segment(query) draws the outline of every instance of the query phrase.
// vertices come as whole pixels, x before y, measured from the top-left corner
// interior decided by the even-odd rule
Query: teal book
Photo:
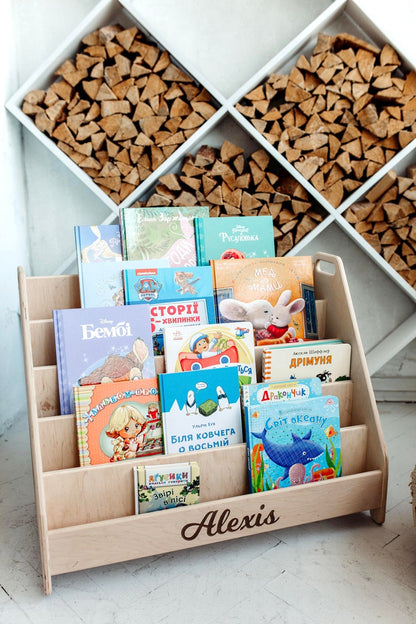
[[[275,251],[272,215],[267,216],[233,217],[213,217],[207,218],[199,217],[195,219],[195,228],[197,259],[199,265],[208,265],[211,259],[225,259],[275,257]]]
[[[252,493],[340,477],[342,473],[339,403],[337,396],[320,396],[312,398],[296,400],[269,401],[250,406],[245,412],[245,420],[249,482]]]

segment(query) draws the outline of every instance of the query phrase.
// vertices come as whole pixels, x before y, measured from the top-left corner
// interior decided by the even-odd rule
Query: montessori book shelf
[[[251,535],[353,513],[369,511],[375,523],[384,523],[388,472],[385,444],[351,298],[342,262],[339,257],[318,252],[313,258],[320,338],[339,338],[351,345],[351,380],[322,385],[324,393],[338,396],[340,405],[343,476],[336,479],[253,494],[249,493],[245,443],[227,447],[166,456],[160,455],[108,464],[79,467],[74,414],[60,415],[52,311],[58,308],[75,308],[80,306],[78,276],[26,277],[23,268],[18,269],[30,433],[37,516],[45,593],[52,593],[52,576],[60,574]],[[197,461],[200,468],[200,504],[135,516],[133,490],[133,466],[145,464]],[[260,379],[262,347],[256,347],[256,362]],[[164,356],[157,356],[157,373],[164,372]],[[125,545],[118,535],[126,531],[134,538]]]

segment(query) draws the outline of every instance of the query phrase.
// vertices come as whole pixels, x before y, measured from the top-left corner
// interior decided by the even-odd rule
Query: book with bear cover
[[[343,381],[350,378],[351,345],[336,339],[330,339],[283,345],[272,345],[264,348],[262,355],[262,381],[271,381],[275,382],[287,379],[293,379],[309,377],[318,377],[322,383],[329,383],[335,381]]]
[[[135,513],[138,514],[161,510],[198,503],[200,492],[200,474],[198,462],[181,463],[134,466],[135,508]]]
[[[126,207],[120,209],[120,225],[122,240],[123,257],[127,260],[139,260],[150,261],[156,258],[167,258],[171,267],[189,267],[197,265],[196,256],[194,217],[209,217],[209,208],[205,206],[198,206],[182,207],[166,206],[164,207]]]
[[[175,373],[163,373],[158,376],[164,439],[164,450],[167,454],[185,452],[226,446],[242,442],[242,418],[237,365],[224,368],[215,368]]]
[[[231,263],[227,260],[211,260],[218,322],[249,321],[253,326],[256,345],[277,344],[317,338],[317,325],[312,258],[308,256],[288,256],[275,258],[234,259]]]
[[[152,268],[123,271],[123,277],[126,305],[145,304],[150,304],[151,323],[154,351],[154,355],[163,355],[164,349],[163,328],[169,326],[195,325],[216,322],[211,267],[196,267],[186,268]]]
[[[109,463],[162,453],[162,432],[157,378],[147,379],[73,387],[79,456],[81,466]]]
[[[163,327],[165,350],[165,368],[167,373],[218,367],[228,366],[237,364],[240,384],[251,384],[256,382],[256,367],[254,346],[253,329],[251,323],[243,322],[239,323],[230,323],[175,327]]]
[[[147,304],[137,308],[123,306],[96,308],[81,308],[53,310],[53,316],[59,393],[61,414],[74,414],[73,386],[102,383],[108,381],[121,381],[140,378],[150,378],[155,376],[155,369],[150,320],[150,309]]]
[[[205,218],[199,217],[195,219],[195,230],[197,259],[198,265],[208,265],[211,259],[224,259],[270,257],[275,256],[275,250],[273,230],[273,222],[271,214],[264,216],[249,216],[244,218],[238,217],[213,217]]]
[[[245,419],[249,481],[251,491],[256,492],[269,490],[339,477],[342,473],[340,433],[339,402],[336,396],[320,396],[312,398],[296,400],[268,401],[252,406],[246,410]]]

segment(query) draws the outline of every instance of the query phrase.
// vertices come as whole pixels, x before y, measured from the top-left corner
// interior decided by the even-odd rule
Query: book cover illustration
[[[286,401],[301,400],[317,397],[322,395],[322,381],[317,377],[312,378],[288,380],[277,382],[269,382],[246,385],[241,388],[243,404],[244,409],[256,408],[266,402]]]
[[[204,206],[188,207],[169,207],[129,207],[120,209],[120,223],[122,235],[122,246],[125,260],[139,260],[150,261],[155,258],[167,258],[171,267],[184,267],[197,266],[196,255],[194,217],[209,217],[209,208]]]
[[[81,306],[85,308],[96,307],[118,306],[125,305],[124,290],[122,270],[144,268],[149,264],[141,261],[121,261],[115,262],[84,262],[79,265],[79,274]],[[168,267],[168,260],[161,259],[157,259],[151,262],[156,267]]]
[[[200,495],[200,471],[197,461],[187,463],[179,463],[138,466],[134,466],[135,502],[135,514],[150,512],[198,503]]]
[[[58,379],[61,413],[66,414],[74,413],[73,386],[155,377],[155,369],[150,322],[150,306],[131,307],[121,306],[119,307],[91,308],[82,308],[53,311]]]
[[[199,217],[195,219],[195,231],[198,265],[208,265],[211,259],[224,259],[270,257],[275,255],[272,215],[265,216],[249,216],[244,218],[238,217],[215,217],[203,218]]]
[[[164,327],[165,359],[166,372],[177,372],[210,368],[215,368],[237,364],[240,384],[251,384],[256,382],[256,371],[253,330],[251,323],[242,322],[240,323],[232,323],[200,325],[193,327]]]
[[[262,360],[262,381],[279,381],[283,380],[310,377],[318,377],[322,383],[327,383],[346,380],[350,378],[351,345],[337,340],[315,341],[285,345],[272,345],[263,349]]]
[[[123,271],[123,276],[126,305],[150,303],[151,325],[153,339],[154,355],[162,355],[164,351],[163,328],[169,326],[195,325],[215,322],[215,310],[211,267],[195,267],[187,269],[170,267],[164,268],[152,268]]]
[[[118,224],[107,224],[102,225],[82,225],[74,226],[75,245],[78,264],[83,263],[118,261],[122,259],[120,229]]]
[[[214,289],[216,300],[218,322],[233,321],[250,321],[253,325],[256,345],[278,344],[313,339],[317,338],[317,327],[312,260],[310,256],[289,256],[276,258],[237,259],[232,262],[225,260],[212,260]]]
[[[249,479],[251,491],[256,492],[269,490],[339,477],[342,473],[340,434],[339,404],[337,396],[322,396],[305,400],[266,402],[248,411],[245,421],[246,426]]]
[[[237,366],[231,366],[226,368],[162,374],[158,375],[164,437],[164,453],[178,453],[219,447],[242,442],[242,419]]]
[[[78,447],[81,466],[108,463],[150,455],[162,453],[162,431],[157,380],[155,377],[148,379],[74,387],[74,398]]]

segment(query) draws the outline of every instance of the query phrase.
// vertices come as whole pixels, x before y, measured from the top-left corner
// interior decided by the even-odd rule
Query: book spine
[[[197,258],[197,262],[198,266],[203,266],[208,265],[208,260],[206,257],[205,243],[204,232],[203,218],[195,218],[194,222],[195,226],[195,237]]]
[[[270,381],[271,379],[271,368],[272,358],[270,350],[265,349],[263,350],[262,371],[262,380],[263,382]]]
[[[124,213],[124,209],[120,207],[119,214],[120,238],[121,248],[122,257],[123,261],[128,259],[127,255],[126,242],[125,228]]]
[[[70,410],[66,396],[67,384],[68,386],[63,350],[64,350],[63,343],[64,342],[63,327],[59,310],[53,310],[53,316],[54,330],[56,350],[57,370],[59,394],[60,406],[60,410],[61,414],[68,414]]]

